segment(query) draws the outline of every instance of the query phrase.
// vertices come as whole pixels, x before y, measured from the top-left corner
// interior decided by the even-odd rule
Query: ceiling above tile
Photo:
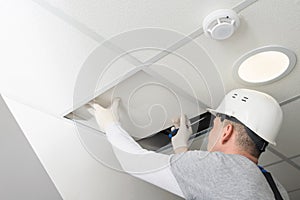
[[[300,154],[299,156],[293,159],[292,161],[296,163],[296,164],[300,166]],[[300,152],[299,151],[299,153],[300,153]]]
[[[300,13],[299,15],[300,6],[294,1],[266,0],[264,1],[258,1],[240,12],[239,14],[241,21],[240,27],[232,37],[224,41],[218,41],[212,40],[202,35],[198,38],[195,41],[204,48],[214,62],[221,74],[227,89],[228,90],[238,87],[247,87],[257,89],[268,93],[272,95],[280,102],[300,94],[300,87],[294,87],[300,85],[300,79],[297,77],[300,72],[300,65],[298,61],[295,67],[291,73],[286,77],[278,81],[268,85],[260,86],[252,86],[242,85],[233,78],[233,71],[234,63],[244,54],[252,50],[263,46],[274,45],[280,45],[287,48],[295,53],[299,60],[300,50],[299,42],[297,38],[300,31],[300,24],[295,22],[300,21]]]
[[[293,51],[299,60],[300,56],[300,5],[299,1],[265,0],[261,1],[249,0],[209,0],[191,1],[169,0],[165,1],[127,0],[123,1],[111,0],[92,1],[82,0],[35,0],[29,1],[13,0],[0,3],[0,21],[3,27],[0,50],[2,57],[0,61],[0,92],[20,102],[37,109],[60,117],[90,101],[95,96],[108,94],[114,86],[140,72],[155,76],[155,80],[184,97],[191,96],[207,106],[216,107],[226,92],[233,88],[246,87],[266,92],[274,96],[282,105],[285,119],[275,149],[288,159],[299,163],[295,156],[299,155],[299,121],[297,115],[300,111],[299,97],[300,93],[300,66],[299,61],[289,75],[269,85],[257,86],[245,86],[233,79],[232,71],[234,63],[241,55],[256,48],[268,45],[281,45]],[[219,41],[213,40],[202,35],[202,21],[206,15],[217,9],[234,7],[239,11],[240,26],[230,39]],[[300,188],[297,168],[284,161],[278,163],[282,158],[272,152],[267,152],[261,164],[269,166],[291,192]],[[169,103],[164,95],[151,96],[152,93],[158,93],[162,88],[151,88],[134,99],[139,105],[132,106],[137,112],[132,116],[147,122],[147,116],[138,115],[145,111],[142,98],[148,98],[148,105],[156,102],[161,97],[169,110]],[[99,81],[96,76],[99,69],[106,71]],[[125,89],[118,91],[120,95],[127,95]],[[93,66],[88,71],[82,66]],[[97,50],[103,46],[102,52]],[[147,80],[142,77],[138,81]],[[138,82],[137,88],[143,83]],[[95,83],[92,88],[89,83]],[[148,67],[151,71],[144,70]],[[155,116],[160,116],[159,111]],[[245,4],[241,8],[240,3]]]
[[[287,191],[292,191],[300,188],[300,171],[295,168],[291,166],[287,163],[286,162],[281,162],[281,163],[265,168],[273,174],[275,174],[275,177],[279,180],[282,185],[284,185]]]
[[[236,7],[239,11],[256,0],[241,1],[243,0],[227,0],[221,1],[213,0],[207,0],[183,2],[178,0],[174,1],[144,1],[113,1],[109,0],[101,1],[70,1],[66,0],[62,1],[52,0],[33,0],[46,10],[48,10],[53,14],[58,16],[63,20],[67,21],[80,30],[99,42],[106,40],[113,40],[113,43],[127,51],[128,46],[135,46],[154,48],[158,53],[159,49],[165,49],[184,37],[197,30],[202,31],[202,22],[206,15],[215,10],[219,9]],[[114,41],[120,35],[134,36],[134,40],[129,39],[120,41]],[[146,57],[149,59],[156,54],[148,52],[142,56],[137,55],[137,58],[142,59]],[[156,32],[143,31],[147,29],[156,29]],[[163,36],[167,33],[167,37]],[[125,43],[130,42],[130,44]]]
[[[188,34],[200,27],[205,16],[211,11],[222,8],[231,8],[243,0],[225,0],[221,1],[213,0],[194,0],[186,2],[178,0],[169,0],[163,1],[155,0],[151,1],[143,0],[127,0],[123,1],[113,0],[89,1],[83,0],[79,0],[75,2],[71,0],[48,0],[44,1],[40,0],[33,0],[42,5],[47,6],[47,4],[61,10],[78,21],[86,25],[100,35],[107,39],[115,35],[134,29],[149,27],[155,27],[175,31],[184,34]]]
[[[283,124],[277,139],[277,146],[274,148],[284,154],[285,156],[290,157],[300,154],[299,143],[300,139],[299,126],[299,120],[298,116],[300,107],[300,99],[297,100],[286,105],[282,106],[283,112]]]
[[[171,126],[172,124],[171,119],[178,116],[183,110],[189,118],[194,117],[206,111],[198,106],[196,99],[192,101],[183,97],[164,85],[157,80],[155,78],[144,72],[140,71],[123,81],[119,83],[114,87],[102,94],[96,97],[93,101],[105,106],[110,105],[115,96],[121,98],[119,113],[122,126],[132,136],[137,139],[141,139],[152,135]],[[99,130],[98,126],[94,119],[86,110],[90,107],[87,105],[83,105],[67,116],[67,117],[85,125]]]
[[[1,93],[19,101],[32,107],[54,115],[58,115],[68,107],[72,106],[74,83],[84,61],[90,52],[98,44],[85,35],[79,32],[67,23],[53,16],[53,15],[31,1],[7,1],[5,6],[0,7],[0,21],[3,27],[1,34],[1,44],[0,51],[1,55],[0,66],[0,87]]]
[[[271,152],[267,149],[266,152],[264,152],[261,156],[259,160],[259,165],[263,166],[271,164],[279,161],[282,160],[282,159]]]

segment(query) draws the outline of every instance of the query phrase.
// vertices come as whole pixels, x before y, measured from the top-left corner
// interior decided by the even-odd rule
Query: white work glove
[[[189,119],[185,116],[187,115],[182,114],[180,119],[178,118],[174,120],[172,120],[174,124],[175,128],[179,128],[179,129],[176,135],[171,139],[173,147],[173,149],[176,153],[180,153],[176,150],[181,149],[186,149],[184,150],[185,152],[188,148],[188,141],[192,133],[191,125]]]
[[[105,108],[96,103],[89,103],[89,105],[93,108],[89,108],[88,110],[95,118],[101,131],[106,131],[106,127],[107,128],[111,125],[119,122],[118,108],[119,106],[120,98],[114,98],[112,104],[107,108]]]

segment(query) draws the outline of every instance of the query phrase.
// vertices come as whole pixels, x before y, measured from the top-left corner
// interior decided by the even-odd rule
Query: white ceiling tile
[[[291,160],[294,162],[298,165],[300,166],[300,156],[297,157]]]
[[[155,27],[172,30],[186,34],[187,34],[200,27],[203,19],[208,13],[214,10],[222,8],[230,8],[243,1],[240,0],[226,0],[222,1],[212,0],[203,0],[199,1],[193,0],[188,2],[184,2],[179,0],[174,0],[160,1],[156,0],[152,1],[140,0],[127,0],[123,1],[113,0],[103,0],[99,1],[93,0],[80,0],[75,2],[71,0],[47,0],[51,5],[56,7],[97,32],[98,33],[106,38],[134,29],[150,27]]]
[[[300,188],[299,190],[292,192],[289,193],[290,200],[299,200],[300,198]]]
[[[234,88],[241,87],[252,88],[269,93],[276,98],[280,102],[296,95],[300,94],[300,81],[299,77],[300,69],[300,64],[298,62],[292,72],[286,77],[272,84],[261,86],[249,86],[243,85],[235,80],[233,77],[233,66],[237,59],[247,52],[262,46],[271,45],[281,45],[293,51],[296,55],[300,55],[300,48],[298,40],[298,36],[300,35],[300,24],[297,23],[300,19],[299,5],[289,1],[271,0],[265,0],[263,1],[258,1],[245,9],[239,14],[241,22],[240,26],[231,38],[223,41],[212,40],[203,35],[195,40],[198,44],[203,46],[203,47],[214,62],[222,75],[223,80],[227,90]]]
[[[274,177],[278,179],[280,183],[284,186],[287,191],[289,191],[294,190],[300,188],[300,170],[297,169],[290,165],[286,162],[282,162],[268,167],[266,168]]]
[[[150,68],[158,73],[172,83],[185,90],[193,96],[203,102],[208,107],[216,107],[224,96],[224,87],[221,75],[216,67],[214,62],[206,52],[203,47],[194,42],[191,42],[176,51],[166,56],[154,64]]]
[[[99,55],[98,59],[94,61],[95,65],[96,66],[98,70],[101,69],[101,74],[97,73],[97,75],[99,75],[97,82],[96,90],[99,90],[106,85],[110,84],[111,82],[115,80],[120,79],[128,73],[132,71],[136,68],[136,66],[128,62],[126,59],[122,58],[116,58],[115,60],[111,60],[108,64],[108,65],[101,66],[101,58],[106,59]],[[96,72],[97,71],[90,71],[90,77],[84,77],[83,80],[85,80],[89,78],[91,78],[92,74]],[[107,55],[106,55],[104,56],[109,56]]]
[[[116,58],[121,53],[114,50],[114,45],[120,47],[122,51],[129,52],[143,62],[180,39],[184,35],[188,34],[201,27],[202,19],[211,11],[221,8],[230,8],[243,0],[206,0],[185,2],[177,0],[157,1],[147,1],[85,0],[74,1],[68,0],[46,0],[53,6],[71,17],[67,19],[47,8],[45,1],[40,0],[28,1],[16,0],[6,2],[0,6],[0,22],[4,28],[1,32],[0,92],[32,107],[57,115],[72,107],[74,102],[74,92],[81,80],[91,81],[95,71],[84,71],[83,65],[101,66],[100,70],[107,69],[99,81],[98,88],[87,88],[88,84],[81,87],[77,95],[81,97],[78,101],[86,99],[89,89],[97,90],[136,67],[139,61],[133,63],[120,57]],[[285,46],[295,52],[299,60],[300,48],[298,37],[300,33],[300,4],[295,1],[265,0],[258,1],[240,13],[241,25],[232,38],[222,41],[215,41],[207,38],[203,35],[196,39],[197,44],[192,42],[179,49],[172,54],[168,55],[151,67],[162,76],[206,104],[214,107],[219,103],[225,91],[235,87],[246,87],[232,79],[232,71],[233,63],[243,54],[248,51],[261,46],[273,44]],[[298,125],[298,115],[300,107],[300,99],[284,106],[284,123],[278,138],[276,150],[287,156],[299,155],[300,151],[299,145],[300,137]],[[163,94],[152,95],[161,92],[163,88],[153,88],[142,93],[131,100],[143,102],[131,107],[137,112],[132,116],[139,125],[149,121],[147,117],[154,113],[154,120],[161,121],[161,111],[159,106],[148,109],[153,105],[161,105],[166,104],[165,108],[175,114],[174,104],[170,104],[171,100]],[[272,84],[253,88],[269,93],[281,102],[300,93],[300,61],[293,71],[285,78]],[[300,172],[285,162],[267,167],[274,174],[289,191],[300,188]],[[103,48],[103,57],[87,60],[92,53],[97,58],[96,50],[100,42],[95,37],[108,41],[106,48]],[[281,160],[277,156],[268,151],[261,157],[261,164],[265,165]],[[299,191],[290,193],[292,199],[300,199]],[[203,143],[201,139],[195,141],[192,147],[196,148]],[[119,94],[125,94],[129,90],[119,87]],[[70,23],[70,18],[78,22],[79,26]],[[294,163],[300,164],[300,158],[293,158]],[[95,30],[95,36],[90,35]],[[150,111],[147,116],[145,110]],[[146,114],[141,116],[137,114]]]
[[[145,200],[149,199],[153,199],[153,194],[155,194],[154,199],[178,199],[180,198],[159,188],[120,171],[120,165],[112,150],[111,145],[106,138],[88,129],[80,127],[73,123],[68,122],[59,117],[55,117],[23,105],[8,98],[4,98],[5,102],[8,106],[43,166],[58,190],[64,199],[140,199],[144,195],[146,196]],[[30,159],[25,161],[30,164]],[[1,129],[1,134],[3,133],[3,129]],[[13,188],[18,190],[18,187]]]
[[[108,40],[113,40],[115,45],[117,45],[127,52],[130,51],[143,48],[150,48],[165,49],[175,42],[197,29],[201,28],[203,19],[208,13],[217,9],[226,8],[231,8],[243,1],[239,0],[225,0],[221,1],[213,0],[204,0],[198,1],[194,0],[187,2],[176,0],[159,1],[133,0],[120,1],[114,0],[89,1],[81,0],[76,2],[69,0],[59,1],[61,0],[47,0],[48,4],[42,3],[41,5],[48,9],[53,6],[54,8],[59,9],[73,19],[83,24],[86,28],[91,29],[96,32],[99,36]],[[117,38],[125,38],[128,38],[119,42]],[[154,53],[147,56],[148,59],[156,54]],[[147,57],[144,55],[138,59]],[[41,0],[35,0],[37,3]]]
[[[172,125],[171,119],[180,115],[182,110],[186,113],[188,117],[193,117],[205,111],[203,109],[199,108],[196,101],[193,102],[188,100],[175,92],[146,73],[141,71],[121,82],[111,89],[104,93],[99,95],[95,100],[105,107],[111,104],[112,99],[115,97],[120,97],[121,99],[119,111],[120,119],[123,128],[132,136],[138,139],[144,138],[152,135]],[[81,108],[77,109],[74,113],[78,116],[84,118],[78,120],[79,122],[87,125],[95,129],[99,129],[98,125],[95,122],[94,118],[86,111],[87,107],[83,105]]]
[[[267,150],[263,153],[262,153],[259,159],[259,165],[263,166],[276,162],[281,160],[281,158],[280,158],[271,152]]]
[[[298,116],[300,111],[300,99],[297,100],[283,106],[282,105],[283,113],[283,122],[282,127],[277,138],[277,144],[274,148],[288,157],[294,156],[300,154],[300,148],[299,143],[300,139],[299,128],[299,120]]]
[[[258,1],[245,9],[240,13],[241,19],[241,25],[235,34],[229,39],[222,41],[211,40],[203,35],[195,40],[206,52],[206,57],[210,57],[213,61],[217,70],[221,76],[225,90],[228,91],[234,88],[244,87],[261,91],[271,94],[280,102],[300,94],[300,81],[299,77],[300,69],[300,62],[298,62],[292,72],[286,77],[276,82],[269,85],[252,87],[243,85],[234,80],[232,71],[234,63],[239,57],[245,53],[258,47],[272,44],[285,46],[296,53],[296,55],[300,55],[299,43],[297,38],[300,33],[300,24],[295,22],[300,21],[299,5],[286,1],[280,1],[266,0],[264,1]],[[276,150],[288,156],[298,155],[300,151],[298,143],[300,135],[298,129],[298,117],[295,113],[299,113],[300,105],[299,103],[283,106],[284,111],[285,110],[283,126],[278,137]],[[289,107],[288,109],[284,107]]]
[[[166,49],[174,43],[187,36],[183,34],[173,30],[158,28],[153,28],[143,27],[145,28],[136,29],[121,33],[113,37],[108,38],[106,41],[114,45],[119,47],[121,50],[134,56],[141,62],[145,62],[152,58],[152,57]]]
[[[81,68],[81,66],[91,51],[98,44],[81,33],[31,1],[20,1],[8,1],[5,7],[0,7],[0,22],[5,28],[1,30],[1,42],[0,51],[1,55],[0,66],[0,92],[30,106],[52,114],[58,115],[69,106],[72,106],[74,85],[77,75]]]
[[[161,53],[161,48],[152,49],[148,48],[140,48],[142,49],[138,49],[134,51],[133,51],[129,53],[140,61],[144,63],[148,61],[149,59],[153,58],[153,56],[158,54]]]

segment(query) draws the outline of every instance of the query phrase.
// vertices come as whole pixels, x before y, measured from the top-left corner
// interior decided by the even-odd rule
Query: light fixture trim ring
[[[288,49],[282,46],[276,45],[272,45],[268,46],[265,46],[257,48],[248,52],[244,54],[234,63],[233,70],[233,78],[242,84],[252,86],[257,86],[266,85],[277,81],[281,79],[287,75],[292,71],[295,66],[297,59],[295,53]],[[275,78],[266,81],[258,82],[250,82],[243,79],[239,76],[239,69],[242,63],[246,61],[249,58],[260,53],[266,52],[270,52],[268,51],[273,51],[282,53],[287,56],[289,60],[289,64],[285,71]]]

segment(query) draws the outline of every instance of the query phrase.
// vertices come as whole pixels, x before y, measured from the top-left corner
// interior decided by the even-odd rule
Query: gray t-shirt
[[[193,151],[189,151],[185,153],[176,154],[171,157],[171,169],[186,199],[193,200],[214,200],[227,199],[242,200],[246,199],[265,200],[275,200],[274,195],[269,185],[261,171],[254,163],[244,156],[233,154],[226,154],[219,152]],[[289,199],[287,192],[279,182],[272,176],[282,196],[285,200]]]

